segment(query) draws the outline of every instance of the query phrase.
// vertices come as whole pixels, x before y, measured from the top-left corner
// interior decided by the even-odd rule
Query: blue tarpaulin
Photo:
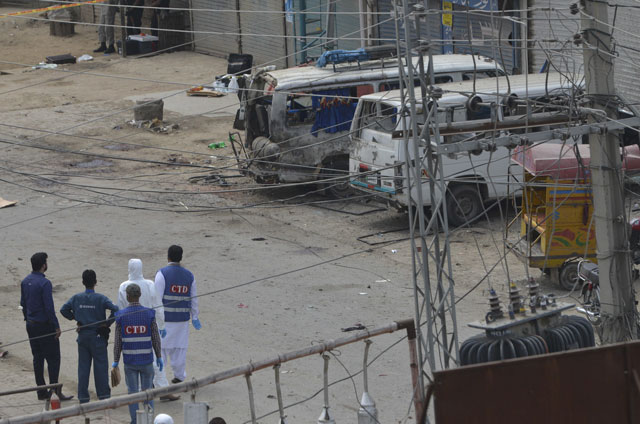
[[[347,87],[343,89],[338,89],[313,92],[312,107],[316,111],[314,123],[311,132],[316,136],[318,131],[323,130],[327,133],[334,133],[342,131],[349,131],[357,103],[350,100],[350,91]]]
[[[359,61],[364,61],[369,60],[369,56],[363,48],[355,50],[333,50],[324,52],[317,61],[316,67],[324,67],[328,63],[336,63]]]

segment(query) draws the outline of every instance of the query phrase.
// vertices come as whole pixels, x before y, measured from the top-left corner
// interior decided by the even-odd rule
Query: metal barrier
[[[19,389],[10,390],[8,391],[0,392],[0,397],[10,395],[30,392],[39,390],[52,389],[62,388],[63,383],[55,383],[53,384],[45,385]]]
[[[422,394],[417,388],[418,376],[416,341],[416,331],[414,321],[411,319],[395,322],[371,330],[367,330],[348,336],[328,341],[301,349],[279,354],[275,356],[196,379],[176,384],[103,400],[70,406],[56,410],[0,419],[0,424],[25,424],[38,423],[101,411],[152,400],[165,395],[186,392],[193,392],[199,388],[238,376],[245,376],[249,392],[252,422],[256,423],[255,410],[253,403],[253,393],[250,377],[252,373],[268,367],[274,367],[276,371],[276,385],[280,394],[279,383],[279,365],[283,363],[304,357],[328,352],[341,346],[406,329],[410,355],[409,362],[410,366],[416,417],[422,417],[424,401]],[[328,383],[326,359],[325,360],[324,384],[325,388],[325,402],[321,419],[326,416],[328,422],[332,422],[328,415]],[[279,400],[280,422],[284,422],[284,413],[281,398]]]

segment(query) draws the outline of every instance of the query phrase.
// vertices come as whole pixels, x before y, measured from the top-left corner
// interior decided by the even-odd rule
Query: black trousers
[[[48,323],[37,323],[27,321],[27,332],[30,339],[30,344],[33,357],[33,364],[36,386],[47,385],[44,378],[44,363],[46,359],[49,377],[49,384],[53,384],[58,382],[61,358],[59,341],[55,336],[55,325]],[[43,397],[47,395],[47,390],[38,390],[38,396]]]
[[[128,35],[140,34],[140,29],[142,22],[142,16],[145,9],[135,8],[131,8],[128,16],[128,21],[127,25],[136,28],[128,28],[127,31]]]

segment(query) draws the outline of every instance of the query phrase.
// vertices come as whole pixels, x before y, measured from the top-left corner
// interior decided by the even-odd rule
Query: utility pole
[[[603,343],[613,343],[637,338],[635,298],[631,281],[631,265],[628,238],[627,221],[624,210],[624,186],[619,138],[615,133],[606,131],[589,134],[589,141],[591,157],[590,165],[597,245],[597,255],[599,270],[602,325],[600,331],[600,336]],[[611,30],[608,25],[608,16],[607,3],[595,0],[582,0],[583,12],[581,20],[586,90],[591,108],[601,110],[602,114],[591,114],[590,123],[615,117],[618,104],[614,88],[614,56],[611,49]]]
[[[411,206],[408,210],[412,256],[412,280],[414,291],[415,320],[418,343],[418,375],[416,417],[419,423],[425,422],[428,413],[422,407],[426,392],[426,386],[433,372],[456,365],[458,361],[458,348],[456,310],[447,218],[440,207],[444,198],[445,186],[442,164],[431,142],[439,146],[441,142],[438,123],[436,99],[429,90],[435,84],[430,41],[421,39],[421,24],[426,18],[427,6],[420,0],[395,0],[394,6],[400,89],[403,104],[401,122],[404,142],[403,188],[406,192]],[[429,196],[433,211],[430,217],[425,215],[423,196]],[[426,51],[429,55],[429,63],[426,67],[422,58]],[[420,81],[420,96],[416,92],[416,81]],[[424,125],[418,126],[419,119],[424,117]],[[413,63],[417,55],[417,65]],[[415,33],[416,40],[411,39]]]

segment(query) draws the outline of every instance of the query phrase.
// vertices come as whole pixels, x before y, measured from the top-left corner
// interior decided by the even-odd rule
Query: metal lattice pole
[[[403,108],[402,113],[402,128],[404,136],[404,157],[405,188],[408,198],[413,271],[412,276],[415,304],[415,319],[419,324],[417,329],[419,366],[422,377],[419,386],[424,400],[425,381],[433,371],[449,367],[457,362],[458,352],[457,328],[449,240],[447,215],[443,211],[446,188],[441,160],[434,150],[441,142],[437,121],[437,98],[432,89],[434,82],[433,67],[431,57],[432,53],[428,42],[420,39],[420,28],[424,15],[425,6],[420,3],[411,5],[409,0],[401,0],[395,10],[397,21],[403,28],[403,42],[400,31],[397,32],[397,46],[399,55],[400,85]],[[430,216],[426,215],[423,206],[428,195],[432,212]],[[430,59],[426,70],[422,57],[427,51]],[[415,83],[420,80],[421,96],[417,99]],[[404,43],[404,64],[400,54]],[[418,124],[419,118],[425,119],[421,128]],[[417,53],[419,58],[417,66],[413,63]],[[418,40],[411,39],[414,33]],[[410,31],[414,24],[414,32]]]

